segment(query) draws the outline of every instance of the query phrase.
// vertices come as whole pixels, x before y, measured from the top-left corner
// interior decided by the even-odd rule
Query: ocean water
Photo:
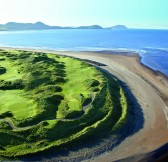
[[[96,51],[107,50],[136,51],[141,55],[142,59],[141,61],[146,65],[155,70],[159,70],[160,71],[168,76],[168,30],[137,30],[133,29],[125,30],[97,30],[71,29],[67,30],[62,29],[60,30],[52,30],[30,31],[0,31],[0,46],[7,47],[21,47],[43,49],[51,49],[65,51]]]

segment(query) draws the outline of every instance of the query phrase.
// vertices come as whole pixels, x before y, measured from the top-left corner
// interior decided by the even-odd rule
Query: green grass
[[[32,99],[27,98],[23,90],[16,90],[4,91],[0,90],[0,101],[1,99],[0,106],[0,114],[4,113],[8,111],[12,112],[13,116],[16,118],[20,119],[20,120],[31,117],[35,115],[36,115],[36,105]]]
[[[88,87],[85,82],[89,79],[87,78],[96,78],[95,76],[98,72],[91,66],[89,66],[82,62],[71,58],[62,58],[64,57],[60,58],[60,61],[64,61],[66,68],[67,68],[66,73],[66,78],[68,81],[61,87],[63,88],[62,93],[65,97],[63,103],[59,106],[62,107],[62,104],[67,104],[68,108],[69,109],[71,110],[82,111],[82,106],[83,106],[81,102],[83,96],[86,98],[88,98],[92,92],[92,87]],[[60,112],[58,109],[57,116],[59,118],[61,118],[65,115],[62,115],[61,111],[60,113],[61,109],[60,107]]]
[[[7,71],[6,72],[5,74],[0,75],[0,79],[5,80],[11,81],[12,80],[21,79],[22,77],[22,75],[17,73],[19,72],[17,71],[18,67],[12,65],[10,62],[6,61],[0,61],[0,65],[3,67],[5,67]]]
[[[60,148],[66,145],[70,145],[84,139],[86,139],[90,136],[102,136],[105,134],[110,134],[119,129],[126,123],[128,109],[126,97],[123,90],[116,79],[111,76],[84,62],[73,58],[55,55],[53,54],[35,53],[24,51],[9,51],[0,51],[0,67],[3,67],[0,74],[0,155],[7,158],[12,157],[26,156],[28,154],[35,154],[38,152],[49,150],[55,147]],[[17,129],[12,129],[8,121],[11,121]],[[88,105],[86,111],[83,111],[83,106]]]

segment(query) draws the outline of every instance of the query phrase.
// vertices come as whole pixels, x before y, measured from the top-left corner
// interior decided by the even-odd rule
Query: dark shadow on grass
[[[7,70],[6,69],[5,67],[1,67],[0,65],[0,75],[5,74]]]
[[[141,107],[133,93],[132,93],[130,89],[127,85],[127,84],[122,81],[118,81],[120,82],[120,84],[124,90],[127,97],[127,101],[129,106],[129,113],[128,113],[130,117],[133,120],[129,121],[134,123],[133,124],[132,128],[131,133],[130,135],[131,135],[137,132],[142,128],[143,128],[144,124],[144,117]]]

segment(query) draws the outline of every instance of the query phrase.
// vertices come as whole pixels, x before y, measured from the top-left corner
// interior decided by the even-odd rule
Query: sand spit
[[[108,66],[102,67],[111,73],[116,76],[127,84],[137,99],[139,104],[140,104],[144,115],[144,119],[145,119],[143,128],[141,129],[135,134],[126,138],[122,143],[113,149],[113,150],[98,157],[94,161],[106,162],[104,161],[113,161],[126,158],[128,157],[132,157],[136,155],[142,155],[152,151],[168,142],[168,106],[167,102],[168,94],[168,80],[164,76],[160,75],[156,75],[152,70],[145,67],[140,64],[138,55],[129,56],[119,55],[106,54],[105,52],[101,53],[87,52],[79,52],[73,53],[65,52],[61,52],[61,54],[74,56],[79,58],[93,60],[107,65]]]

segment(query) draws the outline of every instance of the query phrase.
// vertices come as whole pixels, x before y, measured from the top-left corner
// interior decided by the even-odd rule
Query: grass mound
[[[94,67],[86,63],[76,59],[52,54],[48,54],[36,52],[18,51],[4,51],[0,50],[0,61],[1,65],[0,72],[0,157],[12,158],[27,155],[49,150],[54,147],[61,148],[66,145],[70,145],[87,138],[87,137],[105,133],[112,133],[115,131],[120,129],[127,122],[127,101],[123,90],[116,79],[100,71]],[[5,69],[5,73],[1,72],[1,69]]]

